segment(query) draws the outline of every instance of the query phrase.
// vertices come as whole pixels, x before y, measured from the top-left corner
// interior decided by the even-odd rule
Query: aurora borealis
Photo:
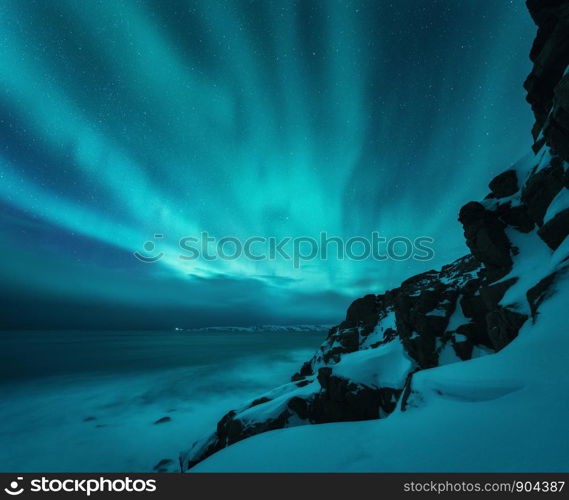
[[[98,327],[127,328],[266,323],[334,322],[343,317],[345,306],[357,296],[390,288],[411,274],[442,265],[467,252],[456,213],[462,204],[485,195],[487,182],[529,149],[531,116],[521,85],[530,68],[527,56],[535,28],[521,0],[402,0],[396,1],[281,0],[49,1],[7,0],[0,5],[0,169],[2,318],[4,328]],[[432,262],[313,261],[297,270],[288,262],[217,261],[184,263],[172,257],[177,239],[204,231],[216,236],[315,236],[322,231],[345,238],[377,231],[387,236],[434,237],[436,256]],[[165,258],[153,265],[141,264],[131,255],[156,233],[165,233]]]

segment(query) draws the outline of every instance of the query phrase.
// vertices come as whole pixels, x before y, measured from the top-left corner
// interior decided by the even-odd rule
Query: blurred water
[[[176,457],[178,452],[214,429],[216,421],[227,411],[268,389],[286,382],[324,339],[326,332],[304,333],[269,332],[265,333],[211,332],[204,333],[148,332],[0,332],[0,444],[0,471],[149,471],[162,458]],[[153,423],[164,416],[171,417],[169,422],[158,424]]]

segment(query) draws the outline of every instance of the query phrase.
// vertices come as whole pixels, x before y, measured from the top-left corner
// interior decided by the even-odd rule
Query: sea
[[[267,390],[288,382],[292,374],[311,357],[325,338],[326,331],[285,332],[265,331],[238,332],[222,331],[38,331],[0,332],[0,472],[150,472],[161,459],[175,458],[195,441],[213,432],[217,421],[229,410],[239,407]]]

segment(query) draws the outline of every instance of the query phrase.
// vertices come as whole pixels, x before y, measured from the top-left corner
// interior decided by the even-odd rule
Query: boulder
[[[534,64],[532,71],[524,83],[527,93],[526,99],[531,105],[536,121],[532,131],[535,141],[539,137],[553,104],[554,90],[569,63],[569,5],[566,1],[544,0],[528,0],[527,4],[531,14],[538,27],[538,33],[531,50],[530,57]]]
[[[553,152],[558,154],[564,161],[569,161],[569,74],[566,74],[555,87],[553,100],[554,104],[544,129],[544,136],[548,145],[550,146]]]
[[[514,277],[507,280],[481,287],[480,292],[480,296],[482,300],[487,311],[493,310],[496,308],[508,289],[518,280]]]
[[[502,307],[499,307],[488,314],[486,319],[488,328],[488,334],[495,350],[499,351],[511,342],[518,334],[520,328],[527,319],[527,316]]]
[[[508,170],[496,176],[489,184],[489,187],[491,191],[495,198],[504,198],[513,195],[519,190],[517,174],[515,170]]]
[[[374,388],[355,383],[345,378],[334,375],[332,369],[328,367],[322,367],[318,372],[318,380],[323,390],[311,401],[308,418],[314,423],[322,423],[340,421],[348,421],[367,420],[380,418],[382,412],[391,413],[395,408],[402,389],[384,388]]]
[[[364,332],[371,332],[377,323],[377,316],[380,306],[380,302],[378,296],[370,294],[354,301],[349,307],[346,314],[346,320],[339,326],[342,328],[361,326]]]
[[[494,212],[503,223],[516,229],[521,232],[527,233],[533,230],[535,226],[535,224],[531,217],[528,215],[526,207],[522,204],[513,205],[509,200],[508,202],[497,206]]]
[[[569,208],[559,213],[552,218],[539,229],[538,233],[540,237],[552,250],[556,250],[566,238],[569,233]]]
[[[530,308],[533,320],[537,318],[538,309],[540,305],[552,292],[552,286],[556,279],[558,274],[557,271],[545,277],[536,285],[529,290],[526,295]]]
[[[459,220],[463,226],[467,245],[476,259],[484,264],[488,272],[489,279],[494,280],[502,277],[510,270],[512,263],[510,252],[511,244],[505,233],[505,224],[492,212],[485,209],[483,205],[477,202],[471,202],[460,209]]]

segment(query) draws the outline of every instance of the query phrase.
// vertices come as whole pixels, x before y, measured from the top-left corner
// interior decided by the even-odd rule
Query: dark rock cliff
[[[564,0],[528,0],[526,4],[533,19],[539,28],[530,53],[530,59],[534,64],[533,69],[523,85],[527,91],[527,100],[530,104],[536,119],[532,132],[537,143],[536,150],[543,141],[552,147],[557,146],[558,150],[566,160],[569,146],[567,142],[567,133],[569,128],[567,76],[563,77],[569,62],[569,4]],[[539,135],[544,132],[543,136]]]
[[[564,267],[532,281],[525,279],[527,272],[519,263],[539,246],[553,252],[564,242],[569,232],[569,76],[569,0],[527,0],[527,6],[538,28],[530,56],[534,66],[524,85],[535,116],[533,153],[490,181],[488,194],[484,200],[471,202],[460,208],[459,217],[470,254],[436,271],[432,270],[408,279],[397,288],[380,295],[368,295],[353,302],[347,312],[345,321],[330,330],[327,338],[313,358],[305,363],[289,384],[268,393],[238,410],[231,411],[221,419],[212,435],[197,443],[180,458],[183,471],[224,447],[258,433],[293,425],[384,418],[398,407],[403,410],[412,389],[413,374],[417,371],[498,351],[507,346],[516,336],[524,323],[536,318],[541,304],[553,290],[556,278]]]

